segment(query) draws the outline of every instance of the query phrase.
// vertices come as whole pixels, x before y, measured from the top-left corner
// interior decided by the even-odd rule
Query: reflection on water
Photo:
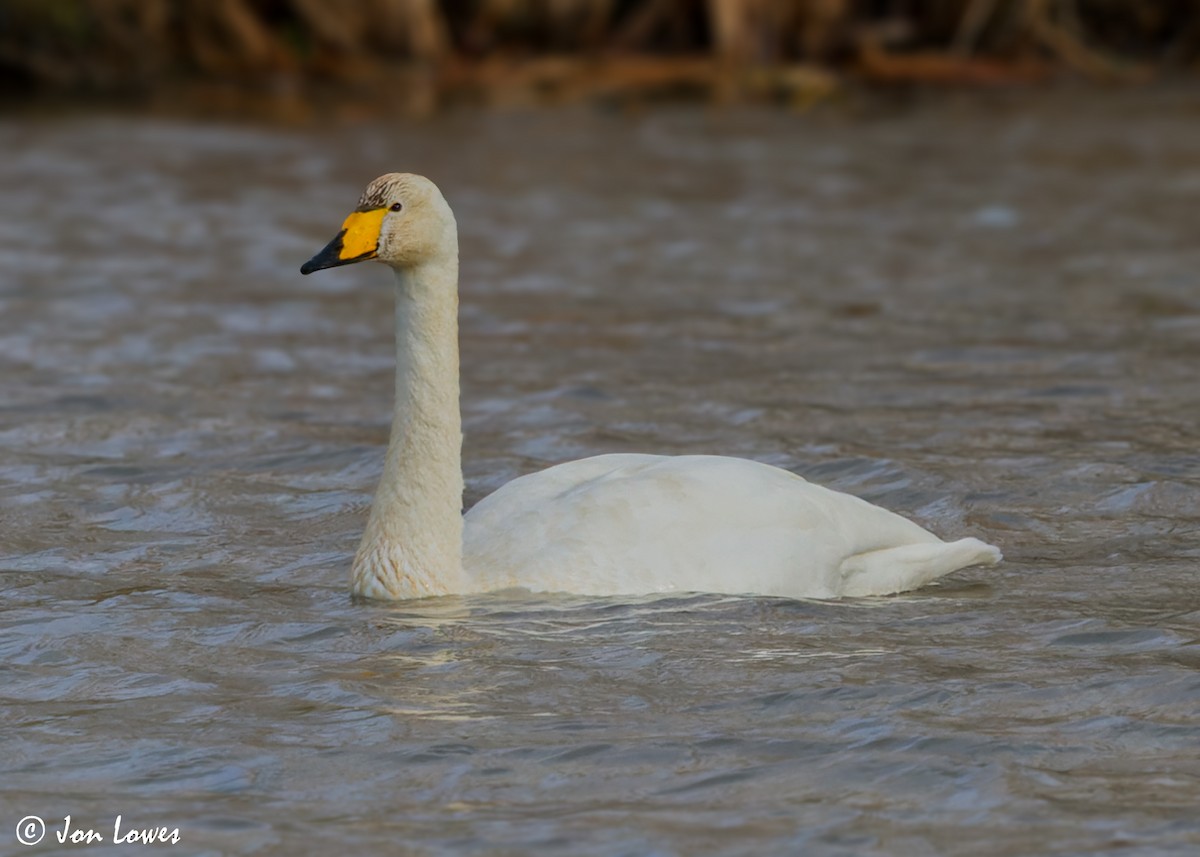
[[[430,124],[285,130],[90,117],[0,122],[4,271],[0,287],[0,572],[0,664],[6,751],[0,766],[0,817],[9,832],[28,813],[108,829],[114,819],[181,827],[180,853],[247,853],[285,843],[297,853],[651,853],[1007,854],[1096,852],[1183,853],[1196,840],[1200,502],[1195,370],[1200,348],[1195,211],[1200,199],[1200,112],[1171,93],[1139,93],[1085,104],[1005,98],[883,115],[678,111],[636,117],[582,113],[445,117]],[[350,603],[345,575],[382,460],[391,385],[390,294],[383,270],[366,266],[302,279],[296,267],[328,238],[365,180],[390,169],[418,169],[439,181],[460,217],[463,258],[462,334],[468,503],[518,474],[572,457],[617,451],[720,452],[762,459],[898,510],[949,537],[971,532],[1003,547],[1009,562],[903,597],[839,604],[706,596],[625,601],[505,594],[387,606]]]

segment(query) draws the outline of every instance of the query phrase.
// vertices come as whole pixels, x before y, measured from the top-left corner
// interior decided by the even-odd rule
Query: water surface
[[[0,120],[0,251],[0,587],[0,842],[14,850],[17,819],[35,813],[50,822],[46,841],[25,853],[129,853],[129,848],[57,846],[64,815],[109,837],[113,820],[181,828],[173,854],[830,854],[1193,854],[1200,845],[1200,467],[1196,371],[1200,361],[1200,107],[1178,94],[1140,91],[1091,97],[1007,95],[885,110],[842,107],[806,116],[756,111],[451,115],[421,125],[380,122],[289,128],[97,116]],[[351,603],[345,577],[382,462],[391,391],[390,278],[370,264],[301,278],[297,267],[331,237],[367,179],[400,168],[435,178],[456,210],[463,238],[462,337],[468,504],[522,472],[604,451],[720,452],[760,459],[907,514],[945,537],[975,534],[1003,547],[1007,561],[902,597],[827,603],[698,594],[646,600],[504,594],[393,605]]]

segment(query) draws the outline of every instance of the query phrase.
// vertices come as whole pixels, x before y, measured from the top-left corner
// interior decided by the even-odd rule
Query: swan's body
[[[949,545],[904,518],[852,496],[814,485],[787,471],[754,461],[718,456],[667,456],[620,454],[577,460],[513,480],[476,505],[465,518],[464,566],[485,589],[518,586],[539,590],[567,589],[602,594],[691,590],[821,598],[890,593],[913,588],[966,564],[994,560],[996,550],[972,538]]]
[[[912,589],[965,566],[999,562],[999,550],[971,537],[948,544],[912,522],[855,497],[816,486],[787,471],[748,460],[714,456],[604,455],[567,463],[515,479],[479,503],[463,519],[457,328],[457,232],[453,215],[435,185],[418,175],[390,174],[373,181],[333,242],[302,268],[304,272],[373,258],[390,264],[396,274],[397,369],[395,411],[385,469],[351,574],[354,593],[394,599],[486,591],[511,587],[601,595],[699,591],[821,598],[886,594]]]

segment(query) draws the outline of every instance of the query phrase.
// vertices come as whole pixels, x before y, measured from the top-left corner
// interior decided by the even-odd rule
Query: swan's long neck
[[[352,570],[352,591],[377,598],[413,598],[465,591],[462,564],[462,439],[459,394],[457,247],[453,252],[410,269],[396,269],[396,354],[395,409],[384,471]]]

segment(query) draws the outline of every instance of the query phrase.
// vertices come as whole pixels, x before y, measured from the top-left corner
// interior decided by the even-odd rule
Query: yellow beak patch
[[[374,257],[378,246],[382,222],[387,211],[384,207],[365,211],[351,213],[343,223],[342,245],[338,255],[341,260],[348,261]]]

